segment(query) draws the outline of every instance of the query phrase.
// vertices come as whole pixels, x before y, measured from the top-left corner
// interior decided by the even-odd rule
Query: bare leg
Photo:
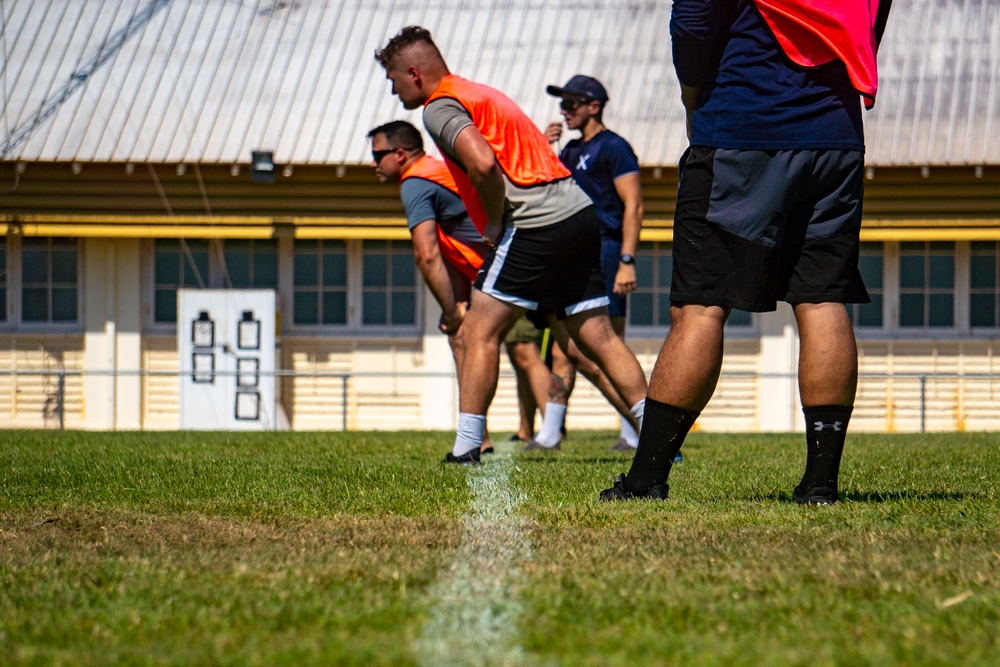
[[[853,405],[856,393],[858,373],[858,357],[855,334],[844,304],[834,303],[817,304],[794,304],[793,309],[800,335],[799,382],[800,397],[803,407],[827,405]]]
[[[685,304],[671,307],[671,329],[660,351],[651,376],[648,397],[657,401],[699,413],[707,404],[717,385],[722,366],[724,337],[723,328],[730,310],[721,307]]]
[[[556,340],[551,349],[552,363],[551,380],[547,388],[547,401],[566,405],[575,387],[576,375],[576,369],[573,361],[563,347],[569,344],[568,335],[565,334],[565,329],[561,328],[561,335],[550,327],[550,331]],[[560,336],[565,340],[560,343]]]
[[[471,298],[471,284],[467,278],[451,264],[446,262],[445,265],[450,276],[454,300],[461,308],[466,308]],[[462,383],[464,356],[464,339],[462,335],[462,329],[461,325],[456,332],[449,335],[449,342],[456,365],[456,375],[460,391]],[[484,427],[481,447],[481,451],[492,451],[492,446],[488,428]]]
[[[713,394],[720,374],[723,355],[723,328],[730,310],[716,306],[684,304],[671,307],[672,325],[655,364],[645,405],[645,415],[637,449],[628,474],[616,480],[616,486],[604,492],[603,497],[612,499],[656,493],[665,498],[667,478],[688,431]]]
[[[596,309],[573,315],[561,321],[569,335],[584,354],[595,362],[599,369],[603,371],[616,393],[625,404],[627,414],[628,408],[642,400],[646,393],[646,378],[635,356],[622,339],[616,336],[605,309]]]
[[[565,348],[565,354],[578,371],[594,385],[618,413],[635,425],[634,419],[629,412],[631,404],[627,404],[625,400],[621,397],[609,378],[596,363],[586,356],[568,334],[563,323],[556,324],[560,332],[557,336],[557,341],[561,347]]]
[[[838,487],[839,469],[856,392],[858,371],[857,347],[853,329],[845,307],[837,302],[816,304],[792,304],[800,335],[799,387],[805,421],[806,463],[802,479],[793,492],[793,499],[799,504],[831,504],[839,500]]]
[[[485,415],[494,396],[498,379],[500,343],[507,332],[524,310],[474,289],[471,300],[471,306],[462,326],[462,335],[465,348],[460,387],[460,412],[470,414]]]
[[[506,344],[509,359],[516,373],[520,413],[520,424],[516,436],[525,441],[530,440],[534,434],[535,412],[544,407],[550,378],[550,371],[541,358],[537,344],[533,342],[519,342]]]

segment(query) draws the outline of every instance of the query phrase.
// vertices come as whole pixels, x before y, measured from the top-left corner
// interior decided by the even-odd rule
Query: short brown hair
[[[409,26],[404,28],[393,37],[392,37],[384,48],[375,50],[375,58],[384,68],[388,68],[391,61],[399,52],[409,45],[422,42],[431,45],[435,50],[439,50],[433,40],[429,31],[419,26]]]
[[[367,136],[369,140],[373,140],[379,134],[383,135],[388,143],[397,147],[401,147],[407,150],[423,150],[423,141],[420,133],[417,128],[407,121],[399,120],[394,120],[379,126],[369,131]]]

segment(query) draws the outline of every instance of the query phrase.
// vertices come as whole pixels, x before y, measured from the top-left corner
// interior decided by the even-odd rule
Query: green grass
[[[342,434],[68,433],[0,431],[0,665],[61,664],[405,665],[429,662],[419,648],[436,609],[464,601],[438,599],[469,536],[466,519],[476,501],[466,478],[502,464],[492,460],[480,471],[438,464],[452,438],[444,433]],[[577,431],[558,454],[515,454],[510,474],[523,548],[516,567],[503,575],[516,611],[514,631],[504,635],[520,648],[503,659],[458,655],[458,664],[595,665],[1000,665],[1000,437],[996,434],[852,435],[844,459],[840,506],[802,509],[790,502],[804,457],[801,436],[692,434],[684,447],[686,461],[671,474],[668,503],[598,504],[595,497],[630,460],[607,450],[614,434]]]

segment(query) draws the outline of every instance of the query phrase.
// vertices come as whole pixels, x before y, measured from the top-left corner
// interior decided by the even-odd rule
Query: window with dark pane
[[[268,239],[266,240],[231,240],[225,242],[223,254],[225,262],[225,269],[233,289],[273,289],[277,287],[278,258],[278,240]]]
[[[366,241],[363,246],[362,263],[362,326],[378,326],[411,327],[416,324],[416,306],[417,290],[416,269],[410,244],[390,241]]]
[[[24,238],[22,242],[21,258],[22,262],[22,321],[33,323],[68,323],[78,321],[78,242],[67,238]]]
[[[860,244],[859,270],[871,300],[869,304],[847,304],[848,312],[854,325],[861,328],[883,328],[884,280],[884,245],[879,242],[868,242]],[[918,282],[922,282],[922,276]]]
[[[296,240],[293,253],[293,322],[298,325],[325,325],[342,326],[347,324],[347,244],[338,240]]]
[[[191,289],[206,289],[209,284],[209,244],[208,240],[182,239],[157,239],[154,244],[154,276],[153,305],[154,323],[176,323],[177,290],[182,288]]]
[[[977,328],[997,328],[1000,324],[1000,271],[997,266],[1000,262],[1000,241],[982,241],[970,243],[969,309],[970,327]]]
[[[900,244],[900,279],[899,326],[906,328],[952,328],[954,324],[955,286],[955,244],[951,242],[905,242]]]
[[[636,290],[629,296],[628,309],[628,322],[630,326],[649,327],[668,327],[670,323],[669,301],[672,266],[671,244],[662,242],[641,242],[636,251]]]

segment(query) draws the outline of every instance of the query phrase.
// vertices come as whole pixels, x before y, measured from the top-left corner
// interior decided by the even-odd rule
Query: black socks
[[[637,451],[623,485],[626,491],[635,495],[645,495],[653,486],[666,483],[673,462],[688,432],[700,413],[659,402],[647,397]]]
[[[807,458],[805,472],[799,486],[802,491],[823,487],[837,491],[839,469],[846,436],[847,427],[853,410],[853,406],[832,405],[803,408],[806,425]]]

